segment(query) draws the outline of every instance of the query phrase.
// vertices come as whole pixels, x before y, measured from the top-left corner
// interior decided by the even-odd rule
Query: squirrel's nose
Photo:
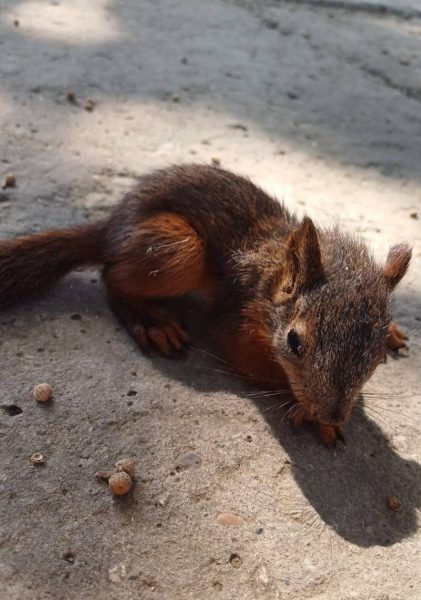
[[[319,415],[320,421],[324,424],[332,426],[339,426],[343,424],[345,420],[345,412],[340,406],[336,406],[332,409],[327,411],[322,410],[318,411]]]

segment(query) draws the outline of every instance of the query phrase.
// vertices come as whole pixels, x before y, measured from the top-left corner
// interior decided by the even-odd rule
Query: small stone
[[[66,98],[68,102],[75,104],[76,102],[76,96],[73,90],[68,90],[66,94]]]
[[[218,168],[221,164],[221,163],[220,159],[216,157],[212,157],[211,161],[214,166],[218,166]]]
[[[48,402],[53,396],[53,390],[51,386],[46,383],[42,383],[35,386],[33,392],[34,398],[39,402]]]
[[[46,459],[45,458],[41,453],[37,452],[36,452],[32,454],[31,459],[30,459],[32,464],[41,464],[45,463]]]
[[[170,496],[169,492],[158,497],[156,501],[155,502],[155,506],[158,507],[163,507],[167,504],[170,497]]]
[[[411,216],[409,217],[415,220],[418,220],[418,213],[416,212],[411,212],[409,216]]]
[[[234,527],[238,527],[243,526],[245,522],[244,518],[239,515],[234,514],[230,513],[222,513],[217,516],[217,522],[221,525]]]
[[[5,178],[1,189],[12,188],[16,187],[16,179],[15,175],[11,174],[7,174]]]
[[[96,105],[95,101],[94,101],[91,99],[87,99],[84,103],[84,105],[83,106],[86,111],[91,112],[93,111]]]
[[[390,509],[396,511],[400,511],[402,506],[400,501],[394,496],[389,496],[387,500],[387,504],[389,508]]]
[[[108,572],[109,578],[112,583],[119,583],[124,579],[126,578],[126,568],[124,563],[121,563],[108,570]]]
[[[74,564],[75,560],[75,556],[73,552],[69,551],[63,554],[63,559],[70,564]]]

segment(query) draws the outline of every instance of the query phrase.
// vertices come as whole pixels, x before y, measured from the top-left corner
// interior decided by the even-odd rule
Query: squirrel
[[[193,292],[202,292],[209,300],[209,334],[219,353],[237,372],[266,389],[290,391],[295,406],[289,419],[296,428],[304,421],[317,422],[322,443],[330,447],[343,438],[342,427],[350,415],[363,385],[386,355],[388,347],[396,350],[406,347],[405,336],[391,319],[390,298],[392,291],[407,271],[412,249],[406,244],[393,245],[383,266],[377,264],[364,243],[339,229],[316,227],[309,217],[300,220],[281,203],[245,178],[214,166],[188,164],[159,170],[141,177],[106,219],[93,223],[0,241],[0,309],[12,306],[31,295],[42,291],[71,270],[90,265],[101,265],[103,281],[111,308],[143,351],[153,348],[168,357],[180,352],[190,344],[190,337],[181,323],[159,305],[159,299],[180,297]]]

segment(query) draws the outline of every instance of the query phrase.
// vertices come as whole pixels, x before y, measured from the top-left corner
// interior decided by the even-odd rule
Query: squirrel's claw
[[[326,425],[319,423],[319,433],[320,441],[325,447],[329,448],[333,448],[337,445],[338,440],[345,444],[345,439],[342,428],[337,426],[332,426]]]
[[[135,340],[142,351],[147,355],[152,348],[164,356],[170,358],[180,358],[184,356],[185,351],[189,346],[191,341],[189,336],[183,327],[173,316],[154,304],[153,302],[147,300],[139,301],[135,308],[128,307],[117,298],[113,298],[112,294],[109,298],[110,305],[116,315],[125,326],[129,333]]]
[[[137,325],[134,332],[134,337],[143,351],[147,352],[152,345],[155,349],[165,357],[180,357],[185,348],[190,340],[190,338],[181,326],[175,321],[169,321],[165,323],[157,323],[153,326],[147,327],[141,325]]]
[[[397,352],[401,349],[405,349],[409,347],[405,341],[408,337],[398,327],[394,322],[391,322],[388,329],[387,340],[387,344],[388,348],[392,350]]]
[[[337,444],[338,440],[344,444],[346,443],[342,428],[338,426],[331,426],[320,423],[318,423],[320,441],[326,448],[334,448]],[[298,404],[289,419],[293,431],[296,431],[302,425],[304,421],[310,420],[308,416],[302,408]]]

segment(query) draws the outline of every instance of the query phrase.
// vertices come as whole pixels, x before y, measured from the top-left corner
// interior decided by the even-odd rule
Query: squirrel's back
[[[119,242],[135,224],[145,217],[161,212],[179,214],[186,218],[212,251],[223,252],[234,249],[246,249],[253,246],[263,238],[286,235],[296,223],[296,219],[290,214],[282,203],[270,196],[248,179],[217,167],[194,164],[190,164],[162,169],[140,178],[134,189],[128,193],[120,205],[116,208],[111,217],[109,229],[109,243]]]

